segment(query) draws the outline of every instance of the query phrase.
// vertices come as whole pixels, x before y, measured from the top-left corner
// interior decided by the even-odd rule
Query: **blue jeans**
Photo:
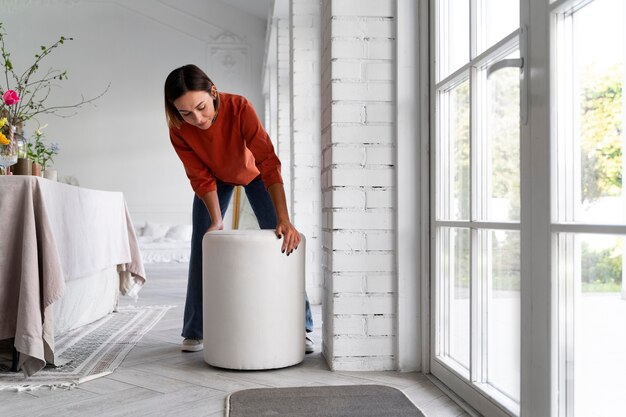
[[[194,195],[192,217],[192,224],[193,230],[192,234],[187,291],[184,314],[184,320],[182,334],[184,338],[203,339],[202,288],[202,240],[211,222],[209,213],[203,201]],[[248,199],[261,229],[275,229],[277,225],[277,220],[272,200],[262,181],[258,177],[244,188]],[[217,192],[221,212],[224,217],[235,186],[217,181]],[[306,332],[312,332],[313,326],[310,304],[305,293],[305,326]]]

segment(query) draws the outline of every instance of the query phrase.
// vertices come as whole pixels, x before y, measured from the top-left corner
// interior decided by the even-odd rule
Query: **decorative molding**
[[[245,39],[237,35],[230,31],[227,30],[212,38],[213,43],[223,44],[221,43],[229,44],[229,43],[233,44],[237,44],[237,43],[241,44],[245,43]]]
[[[214,79],[218,87],[224,86],[228,89],[237,84],[243,88],[248,89],[250,85],[251,74],[250,61],[250,47],[243,38],[227,30],[212,38],[213,42],[207,44],[207,54],[208,60],[207,67],[209,72],[209,76]]]

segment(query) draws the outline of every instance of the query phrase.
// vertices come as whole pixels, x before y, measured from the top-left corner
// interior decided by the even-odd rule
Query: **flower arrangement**
[[[16,71],[5,43],[6,32],[0,21],[0,64],[3,68],[4,77],[0,76],[0,167],[15,164],[17,148],[14,132],[22,132],[26,122],[44,114],[51,114],[62,117],[68,117],[77,113],[68,114],[67,110],[80,108],[88,103],[92,103],[106,93],[110,85],[101,93],[94,97],[89,99],[82,97],[80,101],[67,105],[50,105],[46,102],[57,82],[68,79],[67,70],[49,69],[39,77],[40,66],[44,58],[66,42],[74,39],[62,36],[55,42],[48,46],[40,46],[40,51],[35,54],[34,62],[23,72]],[[41,140],[43,135],[35,133],[35,142],[31,146],[30,156],[37,155],[38,160],[45,166],[59,150],[58,146],[45,146]]]
[[[36,130],[32,141],[28,141],[26,145],[27,156],[35,163],[38,163],[44,172],[49,162],[53,162],[54,156],[58,154],[60,149],[57,143],[46,144],[43,139],[44,135],[43,130],[48,125],[44,125]]]
[[[11,60],[11,55],[5,44],[6,31],[0,21],[0,64],[4,69],[4,89],[0,82],[0,93],[2,97],[0,112],[7,120],[9,125],[22,127],[23,123],[42,114],[53,114],[58,116],[67,117],[61,111],[79,108],[98,99],[108,91],[108,87],[100,94],[90,99],[81,98],[79,102],[70,105],[48,106],[46,101],[55,86],[54,82],[68,79],[67,70],[48,69],[41,78],[36,77],[43,59],[66,42],[74,39],[62,36],[50,46],[40,46],[40,52],[36,54],[34,62],[21,74],[16,71]]]

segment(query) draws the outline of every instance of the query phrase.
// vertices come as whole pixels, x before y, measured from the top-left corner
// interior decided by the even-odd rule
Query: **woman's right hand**
[[[222,221],[220,221],[216,223],[211,223],[208,229],[207,228],[207,232],[210,232],[216,230],[222,230],[224,229],[224,225]]]
[[[211,221],[211,223],[206,231],[208,232],[216,230],[223,230],[224,228],[223,219],[222,219],[218,196],[216,191],[208,191],[205,195],[201,197],[208,211]]]

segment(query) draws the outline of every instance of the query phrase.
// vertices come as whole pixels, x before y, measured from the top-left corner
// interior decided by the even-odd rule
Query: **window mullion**
[[[476,383],[480,378],[481,351],[480,346],[481,325],[479,320],[480,312],[479,290],[477,277],[479,276],[479,258],[480,254],[479,245],[480,241],[478,231],[474,226],[470,228],[470,298],[470,371],[469,380]],[[477,219],[479,202],[480,186],[477,182],[480,180],[478,157],[476,143],[476,131],[477,125],[476,120],[478,116],[476,106],[476,68],[470,65],[469,80],[469,101],[470,105],[469,118],[469,138],[470,174],[469,188],[470,204],[470,224]],[[470,0],[470,58],[474,58],[475,52],[476,29],[474,25],[476,9],[476,0]]]
[[[566,78],[565,99],[561,101],[561,105],[567,103],[566,109],[567,115],[566,122],[568,126],[569,139],[568,161],[572,168],[571,183],[567,185],[570,195],[569,204],[570,208],[569,212],[571,217],[566,218],[568,222],[582,217],[582,194],[583,196],[582,183],[581,136],[580,127],[580,91],[577,91],[580,84],[580,74],[574,68],[564,69],[563,73],[567,74]],[[568,15],[562,20],[563,28],[566,34],[563,38],[566,42],[562,45],[565,52],[565,62],[572,62],[576,59],[575,54],[574,46],[577,42],[575,38],[573,19],[573,15]]]
[[[450,155],[450,141],[447,135],[447,124],[442,122],[446,119],[449,112],[448,99],[448,95],[437,90],[437,115],[438,113],[437,122],[438,128],[441,133],[440,137],[446,139],[437,141],[437,176],[436,180],[438,184],[436,189],[443,190],[447,190],[450,182],[450,162],[446,155]],[[446,219],[450,218],[450,199],[448,193],[441,192],[437,194],[438,201],[436,215],[438,219]]]
[[[450,351],[450,320],[449,316],[450,312],[450,284],[452,269],[449,259],[451,256],[451,246],[449,237],[449,233],[443,233],[440,228],[438,232],[440,244],[439,247],[439,258],[445,261],[438,264],[443,265],[442,277],[447,277],[441,281],[441,297],[439,305],[441,329],[446,329],[439,333],[440,343],[439,341],[439,346],[443,348],[443,352],[439,350],[438,354],[448,354]]]
[[[556,409],[553,352],[554,341],[551,336],[551,308],[554,304],[551,291],[554,287],[551,277],[551,267],[552,245],[550,239],[551,176],[550,168],[551,142],[551,107],[550,61],[552,57],[549,42],[551,38],[548,15],[548,1],[526,1],[521,2],[521,26],[528,27],[528,43],[527,54],[524,58],[528,80],[528,123],[521,125],[521,298],[521,391],[520,414],[524,416],[555,416]]]
[[[478,18],[478,0],[470,0],[470,35],[469,39],[470,45],[470,60],[472,60],[477,56],[478,46],[478,24],[477,26]]]

